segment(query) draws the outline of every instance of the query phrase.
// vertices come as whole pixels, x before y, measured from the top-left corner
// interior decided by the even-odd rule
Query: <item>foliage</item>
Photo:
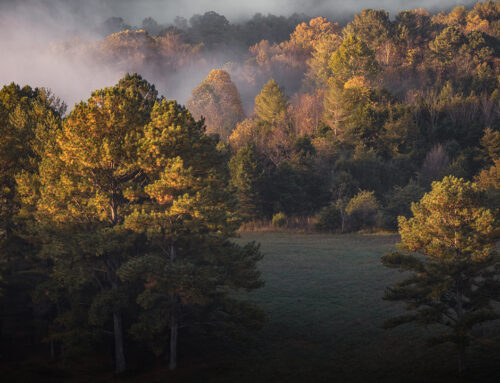
[[[385,42],[390,36],[392,31],[392,27],[388,12],[381,10],[364,9],[361,13],[355,15],[353,21],[348,24],[345,30],[347,34],[350,34],[358,37],[373,51],[381,47],[383,42]]]
[[[282,89],[274,79],[270,79],[263,87],[259,95],[256,96],[255,101],[255,113],[257,117],[266,122],[273,124],[283,120],[287,111],[288,105],[288,101]]]
[[[377,213],[379,208],[379,204],[375,196],[373,191],[364,191],[362,190],[350,200],[345,209],[348,216],[348,225],[350,229],[355,231],[361,229],[375,227]]]
[[[113,330],[116,372],[125,371],[125,326],[134,320],[138,309],[133,303],[139,290],[138,304],[144,311],[141,318],[152,318],[163,323],[156,328],[178,330],[178,321],[188,322],[190,309],[202,310],[207,315],[214,310],[229,310],[218,321],[231,324],[230,316],[235,304],[219,289],[253,289],[261,285],[255,266],[261,255],[256,246],[239,247],[229,242],[240,222],[236,209],[236,201],[228,186],[227,155],[218,149],[216,141],[205,134],[204,121],[195,121],[188,111],[175,102],[156,99],[156,89],[137,75],[127,75],[117,86],[93,92],[88,101],[78,104],[65,121],[55,143],[45,148],[36,174],[23,173],[17,180],[27,216],[30,211],[35,221],[32,226],[35,240],[42,245],[39,256],[49,260],[52,266],[51,277],[59,288],[50,293],[62,290],[62,297],[56,300],[59,310],[50,339],[77,346],[82,339],[74,336],[79,330],[105,333],[110,326]],[[84,296],[89,320],[65,320],[76,315],[74,301]],[[144,302],[152,294],[159,303],[156,307],[169,310],[171,322]],[[177,345],[171,343],[171,366],[176,357],[172,353]],[[153,275],[149,270],[152,264],[158,266]],[[133,329],[144,325],[139,318]],[[251,311],[259,318],[259,311],[252,307]],[[137,281],[144,281],[145,291]],[[197,269],[205,270],[195,276]]]
[[[336,205],[332,204],[323,208],[322,208],[316,216],[316,221],[315,228],[320,231],[325,232],[330,232],[338,230],[341,226],[342,216],[341,218],[341,213]]]
[[[397,317],[385,323],[388,328],[415,321],[424,325],[439,325],[447,330],[443,333],[431,339],[431,343],[453,342],[459,351],[459,370],[464,369],[464,356],[465,350],[473,338],[471,331],[478,324],[498,318],[489,302],[499,299],[498,288],[499,284],[497,268],[499,260],[496,251],[495,220],[491,211],[482,206],[481,194],[475,184],[451,176],[432,184],[432,190],[417,203],[412,204],[413,218],[399,217],[399,232],[401,236],[401,251],[387,254],[383,258],[384,265],[413,273],[410,277],[388,289],[385,296],[386,300],[407,302],[410,314]],[[417,256],[413,253],[420,253],[422,257]]]
[[[403,187],[399,186],[395,186],[392,192],[387,197],[387,203],[384,210],[387,215],[388,222],[387,223],[391,229],[397,228],[397,217],[402,216],[409,218],[411,215],[411,204],[420,200],[424,194],[425,190],[422,186],[420,186],[413,178],[408,184]]]
[[[196,118],[204,117],[208,133],[214,133],[219,135],[221,139],[227,140],[230,135],[235,128],[237,123],[244,119],[244,114],[243,108],[237,88],[226,71],[222,70],[212,70],[204,81],[197,87],[193,90],[191,98],[187,101],[186,106]]]
[[[363,76],[367,78],[373,77],[378,72],[378,67],[373,52],[368,48],[364,42],[354,35],[348,34],[344,39],[340,46],[331,57],[329,64],[335,81],[341,84],[345,83],[351,78],[357,76]]]
[[[283,212],[279,212],[275,214],[274,214],[271,222],[274,227],[284,227],[287,223],[287,216]]]
[[[245,144],[231,160],[229,164],[231,175],[231,185],[236,188],[240,207],[240,211],[243,216],[248,219],[255,219],[263,215],[264,170],[258,155],[255,145],[251,144]]]
[[[180,325],[186,326],[194,322],[201,326],[217,328],[215,321],[222,325],[231,323],[231,301],[229,290],[243,289],[250,290],[261,286],[256,264],[262,256],[254,244],[241,247],[229,241],[240,224],[235,197],[228,187],[229,177],[225,155],[218,150],[215,140],[205,135],[203,121],[196,121],[187,110],[175,102],[165,100],[154,105],[151,115],[151,121],[144,127],[144,134],[139,143],[138,153],[145,180],[139,189],[130,191],[132,200],[142,202],[124,219],[124,227],[147,238],[143,256],[131,258],[118,270],[122,281],[141,281],[146,288],[138,295],[137,303],[145,310],[132,330],[138,338],[148,341],[155,352],[166,352],[168,344],[165,340],[170,338],[170,369],[176,366],[177,333]],[[248,308],[258,317],[258,309]],[[244,311],[246,306],[240,306],[240,310]]]

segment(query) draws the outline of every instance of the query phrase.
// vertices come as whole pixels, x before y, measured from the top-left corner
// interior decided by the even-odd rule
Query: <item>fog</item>
[[[318,16],[322,15],[329,16],[351,14],[367,8],[384,9],[393,13],[403,9],[412,9],[424,7],[430,9],[437,7],[441,9],[466,3],[471,4],[475,1],[439,0],[354,0],[350,1],[340,0],[254,0],[250,1],[234,0],[152,0],[140,2],[132,0],[118,0],[114,1],[104,1],[107,5],[108,9],[125,16],[130,22],[138,23],[145,17],[153,15],[160,20],[162,15],[164,21],[171,21],[172,17],[179,16],[188,17],[196,13],[203,13],[209,11],[213,11],[223,14],[231,20],[241,19],[258,12],[266,14],[270,13],[287,16],[293,13],[305,13],[312,16]]]
[[[0,3],[10,8],[20,8],[25,5],[37,8],[44,8],[56,13],[67,10],[73,13],[73,19],[87,20],[119,16],[134,24],[139,24],[145,18],[151,16],[161,22],[171,22],[176,16],[189,17],[196,13],[202,13],[212,11],[223,14],[232,21],[248,17],[258,12],[265,14],[270,13],[287,16],[293,13],[305,13],[312,16],[322,15],[329,16],[354,13],[366,8],[384,9],[392,13],[405,9],[426,8],[430,10],[439,8],[443,9],[459,5],[475,4],[475,0],[355,0],[351,1],[339,0],[255,0],[249,1],[235,0],[86,0],[4,0]]]
[[[114,84],[125,73],[112,65],[99,63],[91,57],[76,53],[61,55],[54,50],[54,43],[65,41],[81,46],[83,40],[89,44],[102,37],[97,34],[97,27],[109,17],[122,17],[127,24],[140,26],[143,19],[151,16],[160,23],[171,23],[178,15],[189,19],[192,15],[213,11],[225,15],[231,22],[238,22],[258,12],[288,16],[295,12],[315,16],[321,15],[333,18],[357,12],[365,8],[387,9],[393,16],[398,10],[425,7],[430,10],[437,5],[435,0],[367,0],[352,2],[341,0],[272,0],[235,1],[221,0],[142,0],[91,0],[87,1],[69,0],[2,0],[0,4],[0,48],[2,55],[0,62],[0,85],[16,82],[21,85],[49,88],[72,108],[74,103],[87,98],[92,90]],[[185,103],[191,89],[205,76],[209,68],[205,66],[198,68],[190,68],[188,73],[177,73],[167,88],[156,78],[146,78],[152,82],[159,82],[158,89],[168,98],[176,98]],[[441,9],[474,2],[441,0],[437,6]]]

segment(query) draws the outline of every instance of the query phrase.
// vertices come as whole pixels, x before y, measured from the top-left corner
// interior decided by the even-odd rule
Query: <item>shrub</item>
[[[275,227],[283,227],[286,225],[287,221],[287,217],[283,212],[279,212],[275,214],[274,214],[272,218],[272,226]]]
[[[357,230],[374,227],[377,220],[377,213],[379,208],[379,204],[375,196],[373,191],[361,191],[351,199],[346,208],[346,212],[348,216],[347,225],[349,230],[355,231]]]
[[[335,231],[341,227],[341,215],[339,209],[335,205],[331,204],[323,208],[319,212],[316,217],[316,222],[315,226],[316,230],[321,231]]]

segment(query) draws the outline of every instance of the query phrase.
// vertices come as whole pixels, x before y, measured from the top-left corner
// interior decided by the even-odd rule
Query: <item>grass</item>
[[[401,273],[381,266],[380,256],[395,247],[398,237],[394,235],[334,235],[274,233],[246,233],[238,240],[242,243],[254,240],[260,243],[265,257],[260,265],[266,286],[247,297],[266,311],[269,322],[253,342],[239,355],[227,355],[219,374],[212,378],[210,365],[202,372],[203,381],[212,382],[364,382],[369,381],[388,382],[455,381],[456,356],[452,347],[442,346],[430,349],[425,345],[426,330],[411,325],[388,331],[380,329],[384,320],[403,312],[403,306],[382,300],[385,288],[404,277]],[[495,365],[499,358],[489,358],[492,365],[488,366],[477,351],[473,351],[471,381],[497,381],[499,376]]]
[[[79,378],[74,370],[75,382],[106,382],[110,381],[139,382],[274,382],[431,382],[458,381],[455,373],[456,355],[452,347],[446,345],[430,349],[425,344],[426,330],[410,325],[387,331],[380,329],[384,320],[402,312],[403,306],[382,301],[385,288],[404,277],[397,271],[385,268],[380,263],[380,256],[393,248],[398,239],[396,235],[332,235],[288,233],[243,233],[237,241],[243,243],[254,240],[261,243],[261,249],[265,255],[260,267],[266,286],[244,297],[257,304],[267,312],[268,324],[246,344],[238,345],[224,343],[201,347],[205,352],[196,359],[186,357],[180,361],[179,369],[172,373],[167,370],[164,362],[159,362],[158,368],[118,379],[108,372]],[[500,348],[497,339],[488,345],[472,348],[469,353],[470,371],[463,381],[478,382],[499,382],[500,373],[497,367],[500,362]]]

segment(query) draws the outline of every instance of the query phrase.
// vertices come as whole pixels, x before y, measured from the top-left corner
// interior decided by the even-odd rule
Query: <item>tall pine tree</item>
[[[394,318],[386,322],[385,327],[390,328],[410,322],[415,322],[425,325],[438,325],[446,330],[441,335],[431,338],[431,344],[450,342],[456,345],[458,353],[458,365],[460,373],[464,369],[466,349],[473,337],[471,331],[473,327],[486,321],[497,319],[498,315],[491,304],[492,300],[499,300],[498,292],[500,287],[498,268],[500,261],[497,251],[496,223],[492,212],[482,206],[480,192],[475,184],[450,176],[432,184],[432,190],[423,197],[420,202],[412,204],[413,217],[408,219],[399,216],[399,232],[401,236],[400,251],[385,255],[382,260],[385,266],[413,273],[410,277],[387,289],[384,299],[392,301],[401,301],[409,303],[407,307],[412,313]]]
[[[229,176],[225,155],[217,150],[216,141],[205,134],[203,122],[194,120],[187,110],[173,101],[163,101],[155,105],[150,123],[146,126],[139,148],[139,164],[146,178],[141,188],[130,194],[130,198],[140,201],[140,205],[124,220],[125,227],[136,232],[145,234],[148,242],[146,255],[133,258],[120,268],[120,277],[126,281],[142,280],[146,289],[137,298],[144,311],[132,331],[140,338],[148,340],[154,351],[168,354],[170,369],[176,369],[179,329],[188,324],[204,327],[216,327],[215,323],[226,322],[237,328],[234,315],[239,313],[241,321],[248,312],[250,318],[257,325],[261,318],[260,312],[253,307],[231,298],[229,292],[241,288],[250,290],[262,285],[255,264],[262,257],[257,247],[251,244],[241,248],[229,240],[240,224],[235,197],[228,188]]]
[[[135,201],[127,195],[145,180],[138,158],[138,144],[143,134],[143,127],[149,121],[150,111],[156,96],[154,88],[137,75],[127,75],[117,86],[93,92],[88,101],[77,105],[64,122],[55,145],[46,148],[38,170],[38,177],[21,176],[18,181],[22,191],[24,204],[34,210],[38,240],[43,243],[42,254],[51,259],[54,265],[53,277],[69,292],[79,286],[94,285],[89,310],[91,322],[105,324],[110,322],[113,329],[116,371],[121,374],[126,368],[124,345],[123,312],[128,306],[127,292],[117,274],[118,269],[133,254],[137,252],[138,236],[124,226],[125,217],[130,214]]]

